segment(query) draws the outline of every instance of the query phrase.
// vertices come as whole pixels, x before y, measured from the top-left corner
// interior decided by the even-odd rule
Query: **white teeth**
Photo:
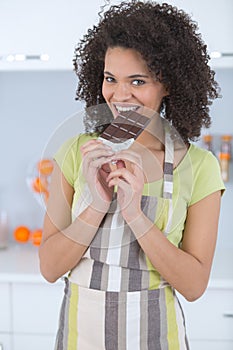
[[[123,112],[132,111],[136,111],[138,107],[134,106],[135,107],[127,107],[119,106],[115,106],[118,112]]]

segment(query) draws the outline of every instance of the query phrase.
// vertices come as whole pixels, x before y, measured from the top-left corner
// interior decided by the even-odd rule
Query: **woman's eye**
[[[138,86],[146,84],[145,83],[145,81],[143,80],[137,79],[132,81],[132,85]]]
[[[115,81],[113,77],[105,77],[105,80],[110,83],[114,82]]]

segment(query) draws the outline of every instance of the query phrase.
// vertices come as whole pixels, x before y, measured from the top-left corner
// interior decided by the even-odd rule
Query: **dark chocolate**
[[[140,114],[135,111],[128,111],[124,112],[121,112],[121,114],[103,131],[100,136],[105,139],[115,143],[120,143],[132,138],[136,139],[150,122],[150,118]]]

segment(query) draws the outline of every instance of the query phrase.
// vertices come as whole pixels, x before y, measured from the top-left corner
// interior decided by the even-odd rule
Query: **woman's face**
[[[109,105],[115,116],[124,110],[136,110],[139,105],[150,109],[159,112],[161,103],[164,96],[168,94],[164,86],[153,78],[147,67],[146,63],[138,52],[132,49],[127,49],[120,47],[113,48],[109,48],[106,53],[105,59],[104,76],[102,87],[102,93],[107,104]]]

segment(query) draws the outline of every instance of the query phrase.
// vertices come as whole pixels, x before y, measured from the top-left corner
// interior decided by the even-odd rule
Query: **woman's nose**
[[[127,100],[132,97],[130,86],[128,84],[124,83],[117,83],[115,87],[114,94],[114,98],[118,101],[122,101]]]

